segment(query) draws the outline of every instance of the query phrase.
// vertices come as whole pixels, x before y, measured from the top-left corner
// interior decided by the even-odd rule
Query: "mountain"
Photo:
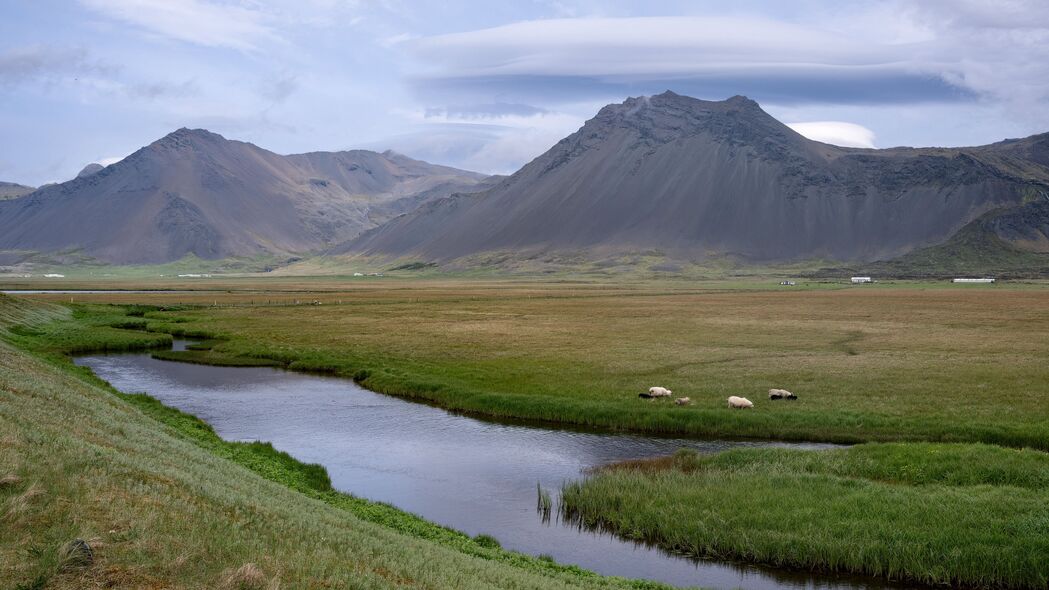
[[[77,174],[76,178],[80,178],[92,175],[104,169],[103,165],[96,163],[89,163]]]
[[[14,183],[0,181],[0,200],[6,200],[22,196],[33,192],[35,189],[31,187]]]
[[[161,263],[179,259],[190,254],[206,259],[273,254],[282,255],[316,251],[352,237],[430,199],[485,186],[484,175],[421,162],[393,152],[378,153],[360,150],[331,153],[321,152],[284,156],[203,130],[179,129],[112,165],[64,183],[42,188],[21,198],[0,202],[0,250],[71,253],[113,263]]]
[[[487,192],[437,199],[333,249],[333,253],[358,253],[393,258],[409,257],[429,261],[446,261],[485,252],[618,251],[660,251],[671,257],[694,259],[723,254],[764,261],[808,259],[869,260],[891,258],[921,247],[940,243],[988,212],[1049,198],[1049,134],[974,148],[926,148],[860,149],[836,147],[807,139],[767,114],[753,101],[739,95],[724,101],[704,101],[667,92],[607,106],[575,132]]]

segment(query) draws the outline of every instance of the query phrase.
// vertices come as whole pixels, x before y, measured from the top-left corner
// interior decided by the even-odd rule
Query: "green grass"
[[[264,443],[223,442],[206,423],[141,394],[122,395],[61,354],[62,349],[82,350],[88,341],[108,350],[153,347],[155,334],[118,334],[119,329],[89,330],[120,315],[118,309],[95,310],[92,314],[0,296],[0,555],[0,578],[17,588],[156,587],[199,588],[390,588],[394,587],[533,588],[605,587],[658,588],[658,584],[602,577],[573,566],[566,566],[501,549],[488,537],[472,538],[388,506],[336,492],[322,466],[304,464]],[[64,552],[74,538],[87,539],[96,556],[88,567],[72,567]]]
[[[964,288],[924,283],[892,287],[738,290],[720,285],[708,289],[670,285],[473,284],[460,282],[410,285],[318,294],[324,305],[261,305],[259,293],[227,293],[218,305],[195,306],[190,299],[177,309],[146,312],[147,330],[219,338],[206,354],[181,354],[185,360],[229,362],[271,362],[299,370],[324,372],[355,379],[372,390],[432,402],[447,408],[486,415],[541,420],[612,429],[707,437],[743,437],[848,442],[913,440],[986,443],[1049,450],[1049,399],[1043,386],[1049,374],[1049,288],[1033,285]],[[660,384],[694,400],[689,407],[639,401],[636,393]],[[768,403],[764,393],[771,387],[787,388],[802,396],[796,404]],[[723,406],[728,395],[740,395],[758,402],[754,412],[733,412]],[[84,317],[114,313],[106,306],[77,306]]]
[[[562,496],[564,515],[589,527],[602,528],[690,555],[741,560],[778,567],[869,575],[933,585],[948,584],[973,587],[1045,588],[1049,577],[1049,455],[1040,452],[1003,449],[984,445],[938,444],[874,444],[839,450],[812,452],[765,449],[731,450],[710,457],[682,451],[670,460],[632,463],[603,470],[584,481],[565,485]]]
[[[479,414],[675,435],[879,443],[817,455],[774,450],[732,452],[710,457],[682,456],[639,469],[608,472],[564,491],[567,504],[582,520],[681,551],[785,567],[849,572],[931,583],[1045,588],[1047,479],[1044,451],[1049,449],[1049,290],[1041,283],[962,286],[916,282],[853,287],[819,282],[786,289],[755,281],[706,283],[435,281],[347,284],[302,279],[265,292],[256,281],[221,294],[101,295],[92,299],[151,305],[132,308],[97,304],[47,307],[48,314],[20,301],[13,329],[7,338],[38,355],[63,355],[101,328],[118,342],[146,346],[154,335],[187,334],[210,341],[200,350],[174,354],[181,360],[221,363],[266,363],[352,378],[371,389]],[[690,406],[639,400],[637,392],[659,384],[693,400]],[[349,506],[356,517],[397,528],[401,513],[381,505],[364,504],[379,512],[392,511],[393,524]],[[752,411],[730,411],[723,402],[728,395],[745,395],[757,404]],[[788,388],[801,396],[797,402],[769,402],[765,393],[772,387]],[[449,546],[486,549],[485,544],[461,536]],[[422,538],[439,543],[440,532],[427,528]],[[555,503],[538,489],[538,505]]]
[[[219,366],[252,367],[266,366],[273,367],[284,367],[280,362],[263,358],[254,358],[225,355],[208,350],[196,350],[188,349],[183,351],[155,351],[151,353],[152,357],[157,359],[195,364],[201,364]]]

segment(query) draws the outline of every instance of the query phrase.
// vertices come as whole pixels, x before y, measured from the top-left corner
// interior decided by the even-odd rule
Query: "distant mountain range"
[[[30,193],[37,189],[35,188],[14,183],[0,181],[0,200],[10,199],[22,196]]]
[[[426,163],[392,152],[378,153],[369,151],[321,152],[284,156],[203,130],[179,129],[110,166],[90,165],[71,181],[43,187],[18,198],[0,201],[0,251],[70,253],[85,258],[120,264],[169,262],[191,254],[206,259],[275,254],[282,255],[318,251],[349,238],[435,198],[487,187],[485,175]]]
[[[739,96],[723,101],[704,101],[667,92],[607,106],[580,128],[510,177],[493,177],[422,162],[392,152],[344,151],[283,156],[202,130],[180,129],[108,167],[90,165],[73,180],[0,201],[0,253],[54,252],[114,263],[161,263],[192,255],[208,260],[237,256],[318,254],[366,256],[372,259],[427,264],[488,259],[500,253],[519,258],[563,251],[593,257],[641,251],[692,262],[723,256],[754,262],[825,260],[853,269],[874,261],[901,272],[922,267],[1049,271],[1049,133],[972,148],[846,149],[806,139],[766,113],[752,100]]]
[[[580,129],[487,192],[455,195],[429,203],[335,248],[334,252],[441,262],[488,252],[528,253],[579,250],[600,253],[654,250],[673,258],[697,260],[712,255],[729,255],[756,262],[813,259],[860,261],[888,259],[943,242],[977,220],[1004,244],[1026,250],[1049,251],[1049,228],[1040,209],[1049,206],[1049,134],[973,148],[935,148],[851,149],[808,140],[764,112],[755,102],[740,96],[716,103],[667,93],[606,106]]]

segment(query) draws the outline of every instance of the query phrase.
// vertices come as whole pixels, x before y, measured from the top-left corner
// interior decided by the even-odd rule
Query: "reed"
[[[1049,504],[1049,454],[969,444],[870,444],[844,449],[818,452],[775,449],[738,449],[705,457],[686,450],[667,460],[610,465],[586,480],[567,484],[561,492],[564,518],[693,556],[734,559],[793,569],[866,575],[930,585],[1043,589],[1049,581],[1049,525],[1043,508]]]

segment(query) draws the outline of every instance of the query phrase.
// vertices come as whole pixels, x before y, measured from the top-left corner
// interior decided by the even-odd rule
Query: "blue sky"
[[[661,2],[593,1],[207,0],[0,0],[0,179],[34,185],[68,179],[90,161],[111,162],[179,127],[201,127],[281,153],[358,148],[392,149],[427,160],[487,172],[509,173],[576,129],[604,104],[668,89],[710,100],[745,93],[776,117],[814,138],[846,145],[975,145],[1049,130],[1049,2],[1034,0],[814,1]]]

